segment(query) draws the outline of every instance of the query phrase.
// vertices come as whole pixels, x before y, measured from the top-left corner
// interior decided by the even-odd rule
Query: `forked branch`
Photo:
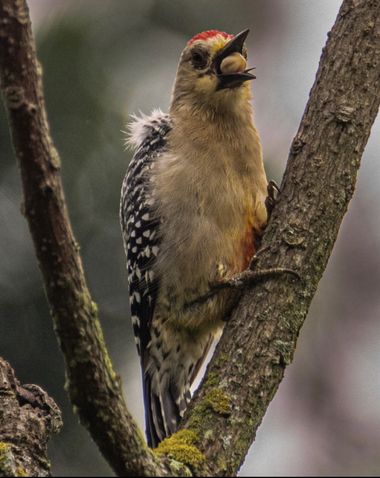
[[[380,0],[344,0],[322,55],[316,79],[300,127],[292,145],[279,200],[274,209],[263,240],[263,247],[267,248],[257,261],[259,269],[290,268],[297,271],[303,280],[293,280],[287,273],[271,277],[244,291],[231,320],[226,327],[204,380],[181,424],[182,429],[160,447],[163,456],[150,451],[125,405],[119,380],[113,369],[105,346],[96,308],[88,291],[77,244],[74,238],[67,213],[60,175],[60,162],[50,136],[44,104],[40,69],[36,57],[26,0],[0,0],[0,65],[1,87],[9,117],[14,147],[22,175],[25,210],[52,313],[58,339],[65,358],[70,396],[83,423],[116,473],[125,476],[152,476],[184,473],[184,468],[173,469],[164,458],[165,454],[189,465],[194,475],[234,476],[244,459],[269,404],[283,377],[285,367],[293,358],[297,337],[329,257],[345,212],[353,193],[362,154],[379,107],[380,95],[379,61],[380,55]]]

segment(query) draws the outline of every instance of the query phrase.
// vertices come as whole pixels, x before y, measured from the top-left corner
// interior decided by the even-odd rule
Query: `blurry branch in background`
[[[124,476],[152,476],[185,473],[179,462],[189,465],[194,475],[235,475],[244,459],[269,404],[283,377],[285,367],[292,361],[297,337],[329,257],[343,217],[353,193],[361,157],[379,107],[380,95],[379,63],[380,53],[380,0],[345,0],[322,56],[314,87],[297,135],[293,142],[278,204],[275,208],[263,239],[263,247],[267,248],[257,262],[257,268],[286,267],[297,271],[302,280],[295,280],[286,275],[263,281],[245,291],[219,343],[202,385],[197,392],[178,432],[160,445],[158,454],[150,451],[125,405],[119,380],[114,371],[105,346],[96,307],[92,301],[85,280],[78,247],[70,226],[60,176],[60,161],[51,139],[44,106],[40,68],[36,58],[28,11],[24,0],[0,0],[0,62],[1,88],[8,113],[15,152],[20,166],[24,195],[24,212],[28,221],[60,345],[65,358],[69,395],[82,423],[86,427],[115,472]],[[176,459],[169,463],[164,455]]]
[[[35,385],[21,385],[16,378],[12,369],[6,361],[0,358],[0,476],[50,476],[50,465],[47,456],[47,443],[51,435],[58,432],[62,426],[62,419],[60,410],[53,400],[39,387]]]

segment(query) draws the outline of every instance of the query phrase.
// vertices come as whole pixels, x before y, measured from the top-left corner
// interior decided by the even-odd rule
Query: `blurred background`
[[[314,78],[322,48],[339,9],[340,0],[234,0],[174,0],[29,0],[39,57],[43,65],[46,100],[53,137],[62,159],[62,173],[73,227],[80,244],[87,277],[94,298],[99,306],[107,343],[116,368],[123,380],[128,405],[143,428],[143,408],[140,383],[140,371],[129,319],[125,262],[118,220],[120,186],[131,154],[124,151],[124,129],[130,113],[149,113],[155,107],[167,110],[179,55],[187,40],[199,31],[214,28],[236,33],[249,27],[248,49],[251,64],[256,66],[257,80],[253,83],[255,114],[262,140],[268,177],[281,182],[291,141],[298,127]],[[279,390],[268,411],[240,474],[244,476],[303,475],[378,475],[380,471],[380,221],[379,217],[380,191],[380,121],[373,129],[363,160],[356,191],[328,266],[300,336],[294,362],[288,369]],[[65,393],[63,361],[56,342],[26,222],[20,212],[21,194],[19,173],[12,153],[4,110],[0,109],[0,354],[13,365],[21,382],[39,384],[57,401],[64,414],[64,430],[50,442],[50,454],[53,476],[111,476],[111,471],[74,415]]]

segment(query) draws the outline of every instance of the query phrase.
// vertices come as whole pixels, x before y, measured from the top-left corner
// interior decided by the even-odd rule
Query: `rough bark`
[[[283,377],[285,368],[293,359],[298,335],[335,242],[342,220],[354,191],[360,161],[379,107],[380,99],[380,0],[345,0],[323,51],[316,79],[299,129],[293,141],[281,189],[281,194],[263,239],[262,248],[269,247],[258,259],[257,268],[283,267],[293,269],[301,275],[301,281],[284,274],[265,280],[245,292],[219,343],[204,380],[182,424],[182,428],[190,429],[198,438],[198,449],[205,455],[206,471],[214,476],[230,476],[236,473],[244,459],[265,413]]]
[[[194,475],[232,475],[236,473],[254,439],[256,431],[294,353],[297,337],[326,264],[353,191],[362,153],[379,106],[380,0],[345,0],[323,53],[316,80],[300,128],[292,145],[279,202],[275,208],[263,240],[263,247],[269,247],[256,264],[257,268],[282,267],[296,270],[301,275],[301,281],[285,275],[263,281],[244,293],[222,337],[204,380],[182,424],[182,430],[161,444],[155,457],[148,449],[125,405],[119,381],[113,370],[104,342],[95,307],[86,285],[77,244],[71,230],[62,189],[59,158],[50,137],[43,100],[40,70],[37,63],[25,0],[0,0],[0,54],[1,88],[6,101],[14,145],[22,176],[26,216],[28,220],[61,348],[65,357],[70,397],[81,419],[117,474],[146,476],[186,472],[183,468],[174,469],[158,457],[167,455],[190,466]]]
[[[47,443],[53,433],[57,433],[62,425],[61,412],[53,400],[38,385],[20,385],[10,365],[0,357],[0,476],[50,476],[50,465],[47,455]]]

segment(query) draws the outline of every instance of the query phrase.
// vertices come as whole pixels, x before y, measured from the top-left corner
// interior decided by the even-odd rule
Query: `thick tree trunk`
[[[50,476],[50,465],[47,455],[47,443],[53,433],[57,433],[62,425],[61,412],[53,400],[38,385],[20,385],[10,365],[0,357],[0,476]]]
[[[204,455],[208,471],[215,476],[234,474],[243,461],[266,411],[283,377],[286,366],[292,361],[299,332],[328,261],[344,215],[354,191],[361,157],[379,108],[380,98],[380,0],[345,0],[342,6],[321,57],[318,73],[299,129],[291,147],[290,154],[281,189],[280,199],[274,210],[262,243],[263,248],[269,247],[260,257],[255,267],[260,270],[275,267],[289,268],[299,273],[300,281],[286,274],[264,280],[245,292],[218,346],[205,378],[181,426],[191,430],[199,437],[199,448]]]

